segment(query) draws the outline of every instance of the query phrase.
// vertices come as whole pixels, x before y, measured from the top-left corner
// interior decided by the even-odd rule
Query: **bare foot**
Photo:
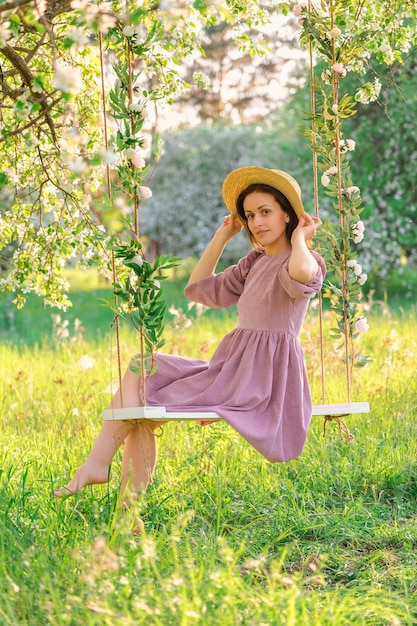
[[[145,527],[143,521],[130,506],[123,502],[122,508],[125,515],[127,517],[132,534],[135,536],[139,535],[144,532]]]
[[[132,521],[132,534],[135,536],[139,535],[144,532],[144,523],[142,519],[138,517],[135,516],[133,520]]]
[[[77,471],[69,483],[64,487],[62,487],[54,491],[54,496],[58,498],[68,497],[76,494],[81,491],[82,488],[88,485],[97,484],[102,484],[108,482],[110,478],[109,469],[104,467],[91,466],[85,462]]]

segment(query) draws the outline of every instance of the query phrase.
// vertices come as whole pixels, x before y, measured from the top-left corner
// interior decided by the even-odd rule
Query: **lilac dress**
[[[318,253],[312,252],[319,265],[316,277],[305,285],[292,279],[288,272],[289,252],[272,257],[253,250],[237,264],[216,275],[214,274],[186,287],[185,292],[188,299],[218,308],[238,303],[238,326],[226,335],[209,361],[157,353],[158,370],[147,380],[147,405],[165,405],[170,411],[204,411],[217,412],[270,462],[286,461],[298,456],[302,451],[311,419],[312,403],[303,354],[298,337],[310,300],[321,288],[325,272],[324,262]]]

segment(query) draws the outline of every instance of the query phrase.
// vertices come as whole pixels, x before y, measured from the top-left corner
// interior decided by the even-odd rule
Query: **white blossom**
[[[328,34],[328,38],[331,39],[336,38],[340,36],[342,31],[337,27],[334,27],[334,28],[330,30]]]
[[[135,34],[135,30],[133,26],[129,25],[128,25],[123,28],[122,33],[127,37],[131,37]]]
[[[326,70],[322,72],[321,76],[321,80],[327,84],[331,83],[330,82],[331,76],[332,75],[330,70]]]
[[[355,328],[358,332],[362,333],[366,332],[369,328],[369,326],[367,322],[367,318],[362,316],[357,320],[355,324]]]
[[[143,199],[149,199],[151,196],[152,198],[152,192],[150,188],[146,186],[141,186],[140,189],[140,193]]]
[[[362,266],[358,263],[356,263],[353,269],[354,269],[354,274],[358,276],[362,274]]]
[[[63,65],[56,64],[54,67],[54,85],[56,89],[68,94],[77,95],[83,88],[83,83],[80,71],[78,69]]]
[[[130,111],[140,113],[143,115],[143,106],[139,103],[131,103],[129,106]]]
[[[92,357],[88,355],[84,355],[78,360],[77,364],[80,368],[81,370],[85,371],[91,368],[95,365],[95,359]]]
[[[139,265],[141,268],[143,265],[143,258],[140,254],[136,255],[129,260],[129,264],[132,263]]]
[[[100,26],[101,32],[104,33],[108,32],[111,28],[114,28],[117,24],[117,16],[106,12],[99,12],[98,15]]]
[[[347,72],[346,71],[345,67],[340,63],[334,63],[332,67],[332,68],[335,73],[339,74],[341,78],[345,77]]]
[[[357,223],[352,226],[352,232],[354,236],[354,241],[355,243],[359,243],[363,240],[365,228],[364,224],[360,219]]]
[[[359,276],[358,281],[359,285],[361,285],[361,286],[366,282],[368,277],[366,273],[363,273]]]
[[[363,85],[361,89],[358,90],[355,96],[356,100],[363,104],[367,104],[374,101],[378,98],[382,85],[378,78],[373,82],[368,82]]]
[[[329,176],[325,173],[321,176],[321,182],[324,187],[326,187],[330,184],[330,180]]]
[[[146,164],[145,160],[141,153],[140,153],[136,151],[132,148],[128,148],[128,149],[124,151],[124,156],[130,160],[135,167],[140,168],[144,168]]]
[[[356,194],[360,193],[360,188],[356,186],[351,186],[345,189],[346,193],[346,194],[350,196]]]
[[[113,165],[117,162],[118,158],[118,155],[111,149],[100,148],[98,152],[99,157],[100,157],[104,164],[109,165]]]
[[[6,22],[8,23],[0,24],[0,47],[1,47],[5,46],[7,42],[12,36],[12,32],[8,27],[10,22]]]
[[[71,8],[74,10],[82,10],[86,8],[87,8],[88,4],[89,4],[90,0],[72,0],[70,4]]]
[[[88,44],[89,42],[89,38],[85,33],[82,28],[78,27],[74,27],[67,32],[67,36],[76,44],[76,46],[82,47]]]
[[[68,166],[71,172],[75,174],[81,174],[85,172],[87,168],[87,164],[86,163],[83,159],[79,158],[71,161]]]
[[[150,137],[142,137],[140,141],[140,145],[143,150],[146,150],[150,148],[151,142],[149,138]]]
[[[132,156],[131,161],[134,166],[141,169],[145,167],[146,163],[144,158],[143,157],[140,153],[136,152],[135,155]]]

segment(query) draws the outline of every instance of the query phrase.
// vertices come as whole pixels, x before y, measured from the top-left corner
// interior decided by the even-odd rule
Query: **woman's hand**
[[[316,233],[316,229],[323,223],[320,218],[315,216],[313,217],[306,213],[304,215],[300,217],[297,227],[294,229],[291,240],[292,245],[300,236],[305,241],[313,239]]]
[[[232,214],[224,217],[222,223],[215,233],[191,274],[188,284],[191,284],[201,279],[214,273],[217,264],[225,246],[228,241],[242,230],[242,225],[238,219],[236,214]]]
[[[223,217],[222,223],[216,232],[216,235],[222,235],[226,241],[230,239],[236,235],[241,231],[243,227],[241,223],[238,218],[236,213],[234,213]]]

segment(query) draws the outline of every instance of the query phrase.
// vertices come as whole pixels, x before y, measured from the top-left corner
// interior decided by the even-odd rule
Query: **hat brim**
[[[228,174],[223,183],[222,190],[223,198],[227,207],[230,212],[235,213],[237,210],[236,204],[239,196],[246,188],[253,184],[266,184],[278,190],[287,198],[299,218],[305,213],[302,201],[300,188],[296,180],[284,171],[264,168],[255,166],[249,166],[236,169]]]

